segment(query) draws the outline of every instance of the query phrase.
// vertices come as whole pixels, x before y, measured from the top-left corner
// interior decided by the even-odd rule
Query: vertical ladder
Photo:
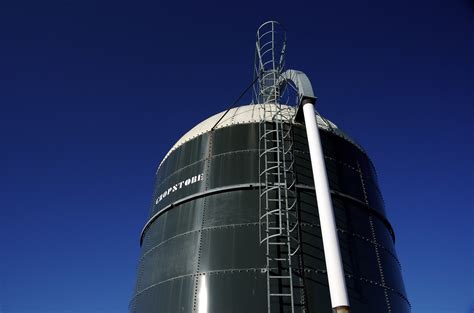
[[[297,253],[300,248],[298,214],[296,206],[296,177],[293,169],[294,161],[292,124],[293,110],[279,104],[260,104],[262,115],[259,126],[259,189],[260,243],[266,245],[266,267],[267,289],[268,313],[281,312],[295,312],[294,271],[292,263],[293,256]],[[267,121],[271,117],[271,122]]]

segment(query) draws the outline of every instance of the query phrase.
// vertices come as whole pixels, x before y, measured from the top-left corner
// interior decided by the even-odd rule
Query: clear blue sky
[[[473,202],[474,6],[473,1],[461,0],[360,1],[252,2],[108,1],[17,1],[0,2],[0,313],[125,313],[134,285],[139,249],[139,233],[147,218],[156,166],[175,141],[197,122],[227,107],[251,80],[255,30],[260,23],[268,19],[280,20],[288,30],[288,65],[306,72],[312,81],[319,99],[319,111],[353,136],[365,147],[376,165],[389,216],[397,236],[396,247],[400,258],[407,291],[414,313],[466,313],[474,310],[473,235]]]

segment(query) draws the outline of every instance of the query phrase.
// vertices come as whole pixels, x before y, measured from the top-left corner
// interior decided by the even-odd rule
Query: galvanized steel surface
[[[130,312],[144,313],[163,312],[265,312],[266,307],[265,247],[259,244],[258,187],[258,123],[232,125],[204,133],[182,144],[171,153],[157,172],[155,189],[148,227],[144,228],[136,289],[130,305]],[[322,138],[328,174],[352,311],[364,313],[395,312],[405,313],[410,311],[394,246],[393,231],[387,219],[374,168],[365,154],[349,141],[328,131],[323,131]],[[295,130],[295,165],[301,234],[301,262],[295,266],[304,283],[298,294],[302,300],[298,310],[302,312],[331,312],[325,264],[305,132],[299,125]],[[186,180],[201,174],[203,179],[184,186]],[[285,303],[279,303],[280,311],[285,313]],[[176,190],[167,192],[176,185]]]

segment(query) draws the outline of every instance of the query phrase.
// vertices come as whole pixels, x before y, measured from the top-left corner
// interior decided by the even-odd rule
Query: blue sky
[[[376,166],[389,217],[396,232],[396,247],[401,261],[406,288],[414,312],[429,313],[472,312],[474,304],[473,164],[474,44],[474,3],[462,0],[261,2],[85,1],[18,1],[0,2],[0,313],[125,313],[133,289],[139,252],[139,233],[147,218],[156,166],[175,141],[197,122],[227,107],[251,81],[255,30],[264,20],[275,19],[286,25],[288,40],[287,64],[308,74],[318,96],[318,110],[350,134],[365,147]]]

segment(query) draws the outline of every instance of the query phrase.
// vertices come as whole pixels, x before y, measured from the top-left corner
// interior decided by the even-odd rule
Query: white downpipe
[[[349,303],[344,274],[334,214],[329,187],[324,159],[320,137],[313,103],[307,102],[303,104],[303,110],[309,148],[317,201],[325,257],[331,302],[333,308],[333,312],[349,312]]]

